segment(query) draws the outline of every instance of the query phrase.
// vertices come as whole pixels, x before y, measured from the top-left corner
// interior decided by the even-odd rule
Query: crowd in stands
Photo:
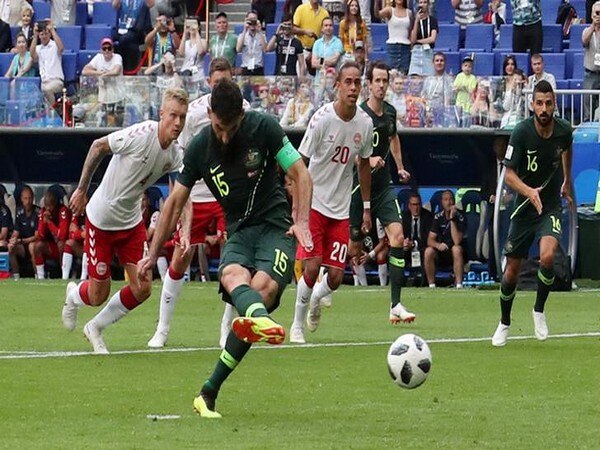
[[[596,65],[596,28],[600,26],[600,18],[592,14],[592,1],[575,3],[561,16],[562,0],[494,0],[486,4],[481,0],[365,0],[306,2],[255,0],[242,25],[230,26],[226,12],[218,13],[208,41],[202,37],[200,20],[170,3],[145,0],[82,3],[35,0],[31,2],[1,0],[0,13],[0,69],[7,79],[33,78],[50,106],[67,90],[71,103],[85,104],[78,110],[81,123],[100,125],[129,125],[123,120],[128,103],[134,103],[124,83],[110,78],[124,75],[152,76],[140,82],[157,92],[148,96],[160,99],[160,92],[173,84],[186,87],[194,97],[203,93],[205,72],[210,57],[226,56],[240,75],[253,78],[241,80],[248,101],[282,118],[297,90],[307,82],[313,111],[335,94],[332,86],[336,71],[345,61],[355,60],[364,68],[369,60],[388,60],[393,78],[404,77],[390,93],[400,114],[399,127],[510,126],[525,113],[526,101],[521,91],[532,87],[541,79],[547,79],[559,88],[576,87],[597,88],[600,62]],[[0,86],[0,122],[9,125],[26,125],[41,112],[31,110],[31,83],[1,81]],[[135,117],[153,117],[156,107],[134,113]],[[267,85],[269,102],[259,96]],[[280,81],[271,77],[294,77],[294,81]],[[91,94],[96,96],[95,107],[90,109]],[[548,61],[550,71],[543,71],[544,60]],[[20,98],[21,91],[30,93],[27,99]],[[586,101],[586,118],[592,114]],[[294,85],[289,92],[282,92],[287,85]],[[98,77],[96,82],[80,78]],[[296,126],[287,116],[284,122]],[[529,73],[527,84],[521,81]]]

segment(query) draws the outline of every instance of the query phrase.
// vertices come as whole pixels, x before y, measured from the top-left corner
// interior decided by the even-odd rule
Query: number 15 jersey
[[[313,189],[312,208],[327,217],[335,219],[345,219],[349,218],[353,171],[356,156],[367,159],[372,153],[373,127],[372,120],[367,113],[358,107],[354,116],[350,121],[344,121],[336,114],[333,102],[325,105],[316,112],[311,119],[300,146],[299,151],[303,156],[310,159],[309,172],[313,181]]]

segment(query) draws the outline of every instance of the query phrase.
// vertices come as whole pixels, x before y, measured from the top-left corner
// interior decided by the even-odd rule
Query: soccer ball
[[[413,334],[406,334],[399,337],[390,347],[387,356],[387,364],[390,375],[396,384],[401,387],[408,389],[416,388],[425,382],[431,367],[432,358],[430,349],[426,342],[418,336]]]

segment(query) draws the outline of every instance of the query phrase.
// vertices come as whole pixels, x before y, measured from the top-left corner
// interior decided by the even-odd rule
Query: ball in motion
[[[425,382],[430,371],[432,361],[431,352],[426,342],[419,336],[412,334],[405,334],[396,339],[389,349],[387,356],[388,369],[391,377],[398,386],[408,389],[416,388]]]

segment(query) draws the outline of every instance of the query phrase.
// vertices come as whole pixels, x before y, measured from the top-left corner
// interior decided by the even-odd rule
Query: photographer
[[[50,104],[53,104],[55,100],[55,94],[62,92],[64,85],[64,75],[62,67],[62,55],[64,48],[62,41],[56,31],[51,20],[37,22],[34,27],[34,34],[30,49],[30,53],[34,62],[38,63],[41,80],[41,88],[44,95]]]
[[[190,17],[185,20],[184,27],[183,39],[180,44],[176,55],[183,57],[183,62],[180,71],[180,75],[185,76],[191,76],[199,73],[203,73],[203,62],[202,58],[206,52],[206,49],[203,41],[200,36],[198,17]]]
[[[413,46],[411,52],[411,60],[409,68],[409,74],[417,74],[423,76],[434,76],[433,57],[433,48],[437,39],[438,27],[437,18],[429,16],[429,0],[419,0],[419,6],[411,32],[410,39]]]
[[[145,43],[146,47],[151,49],[151,56],[149,65],[155,65],[161,62],[164,54],[169,53],[175,54],[180,45],[180,37],[176,32],[174,23],[172,18],[168,18],[166,15],[162,14],[156,17],[156,26],[145,36]]]
[[[257,75],[264,75],[264,70],[263,55],[267,47],[267,43],[257,16],[256,11],[249,11],[246,15],[244,30],[237,40],[236,49],[242,56],[242,75],[246,76]]]
[[[276,65],[274,75],[286,75],[297,76],[297,62],[299,62],[299,67],[300,77],[304,79],[306,68],[302,45],[298,39],[292,34],[292,15],[286,14],[277,29],[275,34],[270,40],[265,51],[269,52],[275,50],[276,52]]]

